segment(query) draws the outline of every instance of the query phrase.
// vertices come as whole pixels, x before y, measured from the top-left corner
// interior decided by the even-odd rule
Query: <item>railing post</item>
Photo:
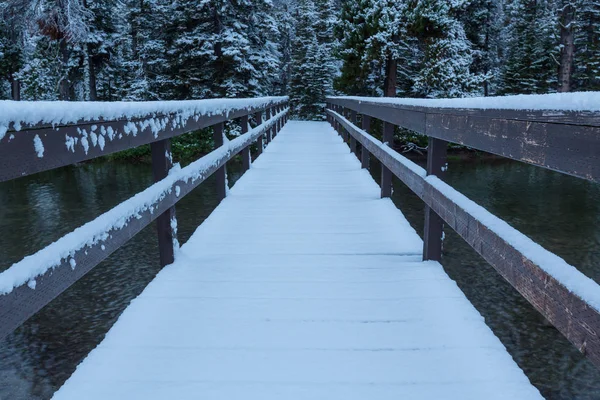
[[[349,139],[350,151],[355,155],[357,155],[357,142],[354,136],[352,136],[348,131]],[[349,110],[350,118],[349,118],[351,122],[356,126],[358,122],[357,117],[357,112],[353,110]]]
[[[249,170],[251,161],[250,148],[250,146],[247,146],[241,151],[243,164],[242,165],[242,172]],[[242,135],[248,132],[248,115],[247,115],[240,117],[241,131]]]
[[[272,141],[271,132],[271,128],[266,129],[266,133],[267,145]],[[271,119],[271,108],[269,107],[267,107],[265,111],[266,115],[266,119],[267,121]]]
[[[340,126],[341,131],[344,142],[347,142],[348,140],[348,133],[346,129],[342,126]],[[345,118],[347,119],[348,115],[348,110],[344,107],[342,107],[342,110],[341,115]]]
[[[224,165],[215,172],[216,181],[217,195],[219,201],[226,197],[227,187],[227,178],[226,165]],[[222,122],[213,126],[213,138],[215,149],[216,149],[224,145],[224,123]]]
[[[257,156],[259,156],[262,154],[264,145],[264,135],[260,135],[257,140],[257,146],[258,150],[257,151]],[[257,125],[257,127],[261,125],[262,123],[262,111],[260,111],[256,113],[255,112],[254,117],[255,121]]]
[[[390,170],[382,164],[381,181],[381,198],[391,197],[392,193],[392,174]],[[389,147],[393,147],[394,131],[394,125],[384,121],[383,128],[383,143],[387,143]]]
[[[331,116],[332,120],[332,125],[335,131],[339,134],[338,127],[337,119],[333,116]],[[337,112],[337,106],[332,104],[331,107],[332,111]]]
[[[162,267],[174,263],[174,258],[175,244],[177,240],[176,220],[175,207],[173,206],[168,209],[164,212],[156,219],[157,223],[158,242],[160,263]],[[170,140],[170,138],[151,143],[151,148],[152,170],[155,183],[167,177],[169,170],[173,167]]]
[[[423,260],[432,260],[439,261],[441,260],[443,240],[443,219],[426,204],[425,209],[424,244],[423,251]],[[430,137],[428,139],[427,168],[427,175],[434,175],[442,179],[447,169],[447,154],[448,142]]]
[[[370,154],[368,150],[363,146],[362,145],[361,154],[361,167],[367,169],[369,169],[370,159]],[[371,117],[367,115],[363,114],[362,116],[361,127],[364,131],[369,132],[370,130]]]

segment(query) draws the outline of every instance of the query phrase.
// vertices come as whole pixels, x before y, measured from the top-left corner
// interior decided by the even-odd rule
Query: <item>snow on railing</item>
[[[93,220],[76,229],[34,254],[26,257],[0,273],[0,295],[10,293],[13,289],[26,283],[35,288],[35,278],[44,274],[49,270],[59,266],[66,259],[75,270],[77,264],[76,253],[86,247],[90,247],[106,241],[112,231],[122,229],[133,219],[139,218],[140,214],[144,212],[153,213],[158,204],[168,195],[175,192],[176,197],[181,197],[181,184],[196,186],[209,176],[215,170],[235,155],[269,128],[286,113],[286,109],[267,121],[232,140],[228,141],[222,146],[185,167],[181,168],[177,165],[171,170],[166,178],[156,183]]]
[[[430,148],[428,152],[428,169],[426,170],[395,151],[390,147],[355,125],[358,120],[357,112],[362,114],[363,126],[370,124],[370,117],[377,115],[389,123],[394,120],[387,105],[397,100],[381,99],[381,109],[360,107],[360,101],[346,98],[329,98],[328,119],[337,130],[351,142],[351,148],[355,148],[353,139],[361,144],[363,153],[372,154],[425,202],[429,209],[437,214],[487,261],[548,320],[596,365],[600,367],[600,285],[558,256],[547,250],[505,222],[442,181],[438,176],[443,176],[444,172],[431,167],[445,164],[445,153],[434,155],[431,150],[431,144],[438,139],[430,137]],[[581,147],[581,125],[559,124],[561,137],[572,138],[574,147]],[[427,124],[427,133],[451,129],[451,114],[445,118],[429,120]],[[467,144],[476,141],[473,137],[481,133],[476,130],[469,130],[473,125],[461,123],[465,131],[461,137]],[[441,224],[441,220],[430,217],[426,222],[425,241],[432,239],[441,255],[441,239],[427,237],[427,224]],[[600,128],[589,126],[588,135],[596,134],[585,145],[596,146],[600,138]],[[534,128],[535,122],[528,122],[523,130],[514,132],[525,141],[530,140],[528,136]],[[495,121],[502,114],[497,114],[493,121],[474,112],[473,118],[479,118],[496,127],[485,132],[492,132],[502,124]],[[402,120],[401,126],[409,125],[412,121]],[[597,98],[597,94],[589,94],[588,99]],[[439,141],[443,149],[448,142]],[[547,102],[539,107],[545,108],[551,104]],[[487,147],[494,146],[494,142],[488,142]],[[432,104],[426,99],[423,103]],[[377,104],[369,99],[370,104]],[[395,104],[403,103],[402,99]]]
[[[600,112],[600,92],[578,92],[574,93],[559,93],[539,95],[521,95],[505,96],[458,98],[430,99],[377,97],[342,96],[334,97],[330,99],[350,100],[360,102],[415,107],[460,109],[495,110],[547,110],[563,112],[571,111],[582,112],[590,111],[595,112]]]
[[[263,109],[273,103],[285,101],[287,97],[260,97],[258,98],[230,99],[216,99],[173,101],[121,102],[75,102],[53,101],[0,101],[0,141],[8,131],[19,131],[26,128],[41,125],[49,125],[55,127],[63,125],[78,124],[95,121],[108,121],[140,119],[145,120],[136,124],[138,129],[145,124],[153,125],[157,130],[163,122],[156,119],[162,116],[176,115],[175,124],[180,124],[192,117],[231,114],[236,111],[249,111],[253,109]]]
[[[593,181],[600,182],[600,92],[562,93],[543,95],[523,95],[499,97],[448,99],[420,99],[353,97],[328,97],[328,103],[356,113],[370,116],[433,138],[465,146]]]
[[[204,100],[149,102],[33,102],[0,101],[0,181],[6,180],[78,162],[179,135],[280,105],[287,101],[287,97],[263,97],[252,99],[212,99]]]
[[[171,169],[172,160],[167,141],[162,138],[151,140],[153,148],[153,171],[165,177],[151,186],[34,254],[26,257],[0,273],[0,340],[108,256],[155,219],[159,221],[159,247],[162,262],[164,254],[160,236],[170,237],[171,242],[163,247],[171,247],[171,253],[176,242],[177,221],[169,215],[172,208],[179,200],[217,170],[223,173],[216,177],[226,186],[225,164],[240,152],[244,159],[250,159],[250,145],[259,140],[258,153],[262,153],[263,135],[267,134],[267,142],[278,132],[287,120],[287,97],[272,97],[255,99],[184,102],[177,102],[152,108],[148,103],[128,104],[127,109],[119,111],[117,105],[92,103],[87,113],[79,102],[73,111],[60,111],[61,107],[67,107],[70,103],[50,104],[45,111],[43,123],[62,124],[89,118],[115,118],[141,116],[152,119],[148,112],[173,112],[182,117],[173,119],[181,123],[176,134],[181,134],[195,130],[199,124],[190,124],[189,120],[203,121],[202,125],[213,126],[213,137],[222,138],[224,122],[231,118],[239,118],[244,133],[232,140],[226,140],[212,152],[183,168],[176,164]],[[39,123],[37,117],[14,118],[10,117],[12,121]],[[258,126],[249,129],[248,119],[252,114]],[[36,145],[31,147],[38,152],[48,152],[53,150]],[[161,219],[167,217],[167,230],[161,233]],[[130,133],[135,137],[134,126],[129,126]],[[0,153],[7,143],[0,141]],[[95,120],[83,124],[102,124]],[[57,124],[49,129],[61,130]],[[130,121],[126,121],[120,127],[126,127]],[[81,129],[81,123],[71,127]],[[263,121],[263,112],[267,115],[267,120]],[[70,158],[61,165],[69,164]],[[134,141],[129,147],[138,145]],[[24,133],[17,131],[16,136]]]

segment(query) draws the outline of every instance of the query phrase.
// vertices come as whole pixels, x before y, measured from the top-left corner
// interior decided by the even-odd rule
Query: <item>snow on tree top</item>
[[[440,108],[485,109],[528,110],[578,111],[600,111],[600,92],[576,92],[574,93],[559,93],[540,95],[523,95],[488,97],[454,98],[444,99],[386,98],[365,97],[345,96],[332,98],[339,99],[357,100],[363,102],[390,104],[404,106],[410,106]]]

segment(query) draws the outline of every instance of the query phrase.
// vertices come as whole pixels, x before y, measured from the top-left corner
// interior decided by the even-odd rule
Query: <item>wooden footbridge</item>
[[[5,135],[0,137],[0,180],[8,180],[151,142],[155,185],[0,274],[0,339],[12,331],[152,221],[157,220],[162,271],[127,308],[103,340],[55,395],[54,399],[251,399],[542,399],[540,395],[440,264],[444,224],[455,230],[561,332],[593,362],[600,366],[599,327],[600,287],[575,269],[443,183],[447,142],[458,143],[598,182],[600,174],[600,117],[593,113],[434,108],[353,98],[328,98],[327,122],[288,121],[287,97],[223,102],[223,107],[197,101],[148,112],[149,105],[128,111],[99,111],[93,119],[74,112],[27,123],[12,119]],[[181,248],[176,241],[175,203],[213,173],[217,175],[222,202]],[[168,138],[212,126],[216,150],[184,168],[173,167]],[[390,199],[394,174],[426,202],[425,236],[423,242]],[[394,125],[405,127],[429,136],[427,169],[421,168],[392,150]],[[227,186],[226,163],[241,152],[245,173],[230,191]],[[379,186],[367,171],[372,156],[382,163],[382,177]],[[237,118],[242,134],[230,141],[223,134]],[[568,140],[581,146],[565,148]],[[370,135],[380,130],[382,140]]]

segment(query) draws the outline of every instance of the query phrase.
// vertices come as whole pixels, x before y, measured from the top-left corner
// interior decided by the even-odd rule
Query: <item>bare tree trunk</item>
[[[61,79],[59,83],[59,99],[65,101],[70,100],[70,86],[68,68],[69,54],[67,46],[67,41],[63,38],[60,43],[60,51],[62,58],[63,73]]]
[[[558,92],[567,92],[571,91],[571,87],[573,67],[573,62],[575,49],[574,42],[575,6],[570,2],[565,5],[561,12],[560,18],[561,30],[560,40],[561,44],[561,50],[559,72],[559,83]]]
[[[87,48],[88,65],[89,71],[89,101],[97,101],[97,95],[96,74],[93,61],[91,45],[88,43]]]
[[[20,81],[16,79],[12,78],[11,85],[11,94],[12,100],[19,101],[20,101],[21,97],[21,88]]]
[[[386,61],[385,70],[384,95],[384,97],[396,97],[397,75],[397,60],[393,59],[391,55],[389,55]]]

